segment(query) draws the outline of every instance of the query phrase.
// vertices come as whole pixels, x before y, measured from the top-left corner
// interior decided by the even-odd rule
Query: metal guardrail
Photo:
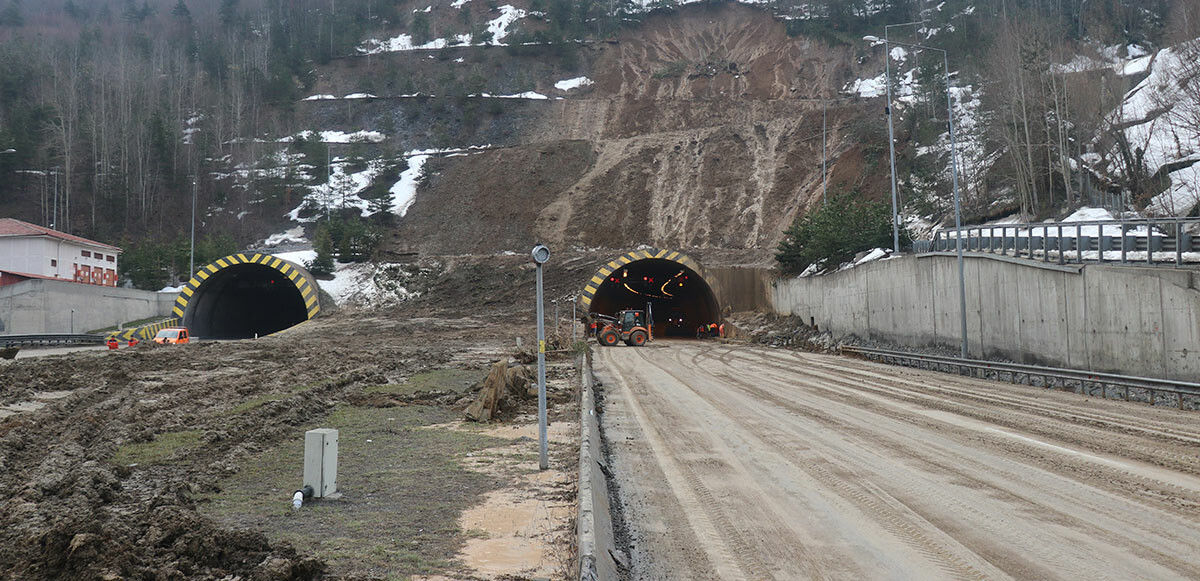
[[[43,334],[0,335],[0,347],[25,346],[79,344],[102,344],[105,340],[105,335],[86,334],[48,333],[50,334]]]
[[[1049,388],[1070,388],[1083,395],[1095,396],[1097,390],[1100,396],[1109,399],[1111,395],[1129,402],[1132,389],[1143,392],[1151,405],[1170,402],[1180,409],[1185,409],[1185,398],[1190,397],[1193,410],[1200,406],[1200,384],[1187,382],[1019,364],[977,360],[889,350],[844,346],[840,351],[891,364],[954,373],[984,379],[1003,380],[1006,374],[1010,382]],[[1174,398],[1160,398],[1160,394],[1173,394]],[[1040,386],[1034,378],[1040,378]]]
[[[1189,231],[1200,231],[1200,218],[1163,218],[1151,219],[980,225],[937,231],[932,240],[914,242],[914,253],[923,253],[956,251],[960,243],[964,252],[995,254],[1062,264],[1083,262],[1161,265],[1179,265],[1187,263],[1200,263],[1200,237]]]

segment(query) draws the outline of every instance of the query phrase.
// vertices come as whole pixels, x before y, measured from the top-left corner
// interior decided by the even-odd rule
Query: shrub
[[[779,245],[776,259],[785,274],[798,274],[813,264],[835,266],[851,259],[859,252],[875,248],[891,246],[892,236],[890,205],[882,202],[861,201],[861,193],[857,189],[848,194],[844,193],[835,194],[828,199],[828,203],[808,213],[786,230],[784,238]],[[901,228],[901,244],[909,244],[909,235]]]

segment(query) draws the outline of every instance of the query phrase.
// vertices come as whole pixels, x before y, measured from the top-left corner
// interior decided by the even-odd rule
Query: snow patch
[[[554,87],[561,91],[567,91],[586,86],[595,84],[592,80],[585,76],[575,78],[562,80],[555,83]]]
[[[264,246],[269,247],[275,247],[285,243],[304,243],[308,242],[304,235],[304,228],[301,226],[297,226],[284,232],[271,235],[264,242]]]

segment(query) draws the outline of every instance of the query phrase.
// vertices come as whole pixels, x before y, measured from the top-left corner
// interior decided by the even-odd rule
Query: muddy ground
[[[140,346],[112,351],[90,351],[0,363],[0,407],[23,403],[22,411],[0,419],[0,579],[376,579],[427,576],[459,579],[557,577],[569,562],[570,513],[577,448],[569,423],[578,416],[571,354],[552,357],[550,366],[551,472],[536,470],[536,429],[529,433],[537,401],[524,399],[508,409],[499,426],[464,425],[459,419],[491,362],[513,353],[517,335],[533,344],[532,316],[514,305],[533,275],[518,268],[514,277],[494,276],[475,285],[475,268],[459,268],[459,277],[434,282],[429,298],[382,310],[339,312],[258,341],[206,342],[177,347]],[[303,432],[318,427],[340,428],[339,499],[314,503],[294,514],[289,509],[290,494],[301,485]],[[505,538],[488,504],[522,506],[541,523],[520,535],[538,547],[524,549],[537,564],[486,569],[488,541]]]

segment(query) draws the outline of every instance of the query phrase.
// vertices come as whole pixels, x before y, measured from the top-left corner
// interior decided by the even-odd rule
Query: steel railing
[[[86,344],[102,344],[105,340],[105,335],[87,334],[48,333],[40,334],[0,335],[0,347],[49,345]]]
[[[1040,387],[1063,389],[1070,388],[1080,394],[1095,396],[1097,391],[1101,397],[1110,398],[1110,394],[1129,402],[1132,389],[1144,392],[1151,405],[1170,402],[1180,409],[1188,409],[1184,401],[1191,400],[1191,410],[1200,406],[1200,384],[1187,382],[1011,363],[977,360],[899,351],[849,346],[843,346],[840,351],[889,364],[960,374],[983,379],[1007,380],[1011,382]],[[1174,398],[1159,398],[1161,394],[1173,394]]]
[[[1200,240],[1191,231],[1200,231],[1200,218],[1151,218],[1147,219],[983,225],[941,230],[934,233],[933,240],[914,242],[914,253],[954,252],[961,243],[964,252],[1004,255],[1061,264],[1085,262],[1162,265],[1179,265],[1187,263],[1200,263]]]

